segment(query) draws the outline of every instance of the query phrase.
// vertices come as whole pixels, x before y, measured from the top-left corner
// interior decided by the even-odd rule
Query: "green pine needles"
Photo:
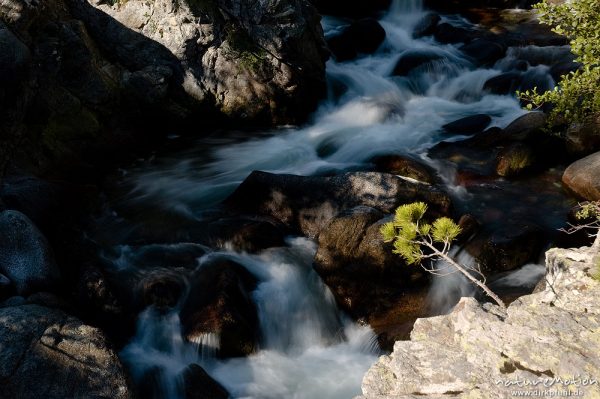
[[[503,309],[507,309],[501,299],[486,286],[485,277],[478,265],[471,266],[458,264],[449,254],[451,246],[461,232],[461,228],[451,219],[447,217],[440,217],[430,224],[424,219],[428,208],[426,203],[416,202],[398,207],[395,213],[393,221],[387,223],[382,226],[380,231],[384,241],[393,243],[393,253],[400,255],[408,265],[420,265],[427,271],[435,275],[442,276],[458,272],[462,273],[468,280],[479,287]],[[433,266],[425,264],[426,259],[433,261]],[[443,261],[441,266],[436,266],[435,261]]]
[[[562,76],[558,86],[554,90],[538,93],[537,89],[516,94],[528,103],[527,108],[531,110],[535,107],[539,108],[549,102],[553,107],[549,115],[549,125],[557,125],[564,122],[571,123],[581,123],[600,114],[600,0],[579,0],[567,2],[560,4],[553,4],[547,0],[533,6],[538,10],[541,23],[551,26],[553,31],[570,39],[571,50],[576,56],[576,61],[582,63],[582,68]]]
[[[461,228],[449,218],[443,217],[438,219],[432,224],[426,223],[423,219],[427,210],[427,204],[420,202],[403,205],[396,209],[394,220],[382,226],[381,232],[385,242],[393,242],[393,252],[400,255],[409,265],[418,264],[427,257],[422,250],[422,242],[437,243],[449,246],[457,237],[461,233]]]

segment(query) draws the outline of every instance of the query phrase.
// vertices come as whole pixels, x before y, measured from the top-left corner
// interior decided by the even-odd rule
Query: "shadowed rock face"
[[[11,281],[18,295],[27,295],[39,291],[53,288],[59,281],[60,273],[56,265],[49,245],[46,239],[29,218],[17,211],[7,210],[0,213],[0,271]]]
[[[147,145],[177,128],[192,128],[198,133],[225,122],[248,125],[264,125],[300,122],[313,110],[325,91],[325,62],[328,56],[319,17],[315,9],[306,0],[290,0],[269,2],[202,0],[118,1],[113,4],[80,0],[29,2],[22,0],[0,0],[1,69],[3,83],[0,88],[0,128],[8,133],[0,137],[0,168],[10,155],[33,170],[44,171],[57,164],[70,168],[69,173],[86,173],[71,166],[106,163],[105,155],[110,150],[112,159],[139,144],[141,136]]]
[[[34,305],[0,308],[0,356],[2,360],[0,367],[0,382],[2,386],[2,396],[9,398],[87,398],[98,397],[125,399],[133,397],[122,366],[116,354],[112,351],[100,330],[84,324],[77,319],[57,310]]]

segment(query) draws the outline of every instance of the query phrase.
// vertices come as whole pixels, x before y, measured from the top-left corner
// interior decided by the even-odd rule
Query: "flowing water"
[[[387,32],[386,40],[377,53],[344,63],[328,62],[327,71],[330,95],[305,127],[286,127],[249,138],[232,133],[206,138],[191,147],[140,162],[137,167],[124,171],[119,183],[122,191],[121,204],[140,213],[169,212],[191,220],[201,220],[203,213],[224,199],[253,170],[310,175],[368,168],[368,160],[377,154],[406,153],[419,157],[437,168],[455,194],[474,207],[484,208],[492,201],[453,186],[453,171],[427,158],[427,150],[442,140],[459,140],[441,133],[443,125],[468,115],[487,114],[493,117],[492,126],[503,127],[524,113],[515,97],[488,94],[483,91],[485,80],[497,75],[519,55],[514,49],[492,69],[475,68],[455,45],[441,45],[430,38],[412,39],[413,27],[424,14],[420,1],[397,1],[380,22]],[[197,268],[201,268],[208,260],[220,257],[235,260],[258,278],[259,284],[252,296],[258,310],[261,331],[260,350],[250,357],[223,361],[215,358],[219,337],[211,333],[187,343],[183,338],[177,307],[165,314],[151,307],[140,313],[136,335],[120,354],[137,379],[150,370],[160,368],[160,397],[182,398],[181,372],[191,363],[199,363],[236,398],[350,398],[359,393],[362,376],[379,354],[375,337],[370,328],[354,324],[338,310],[331,294],[311,268],[316,245],[305,238],[289,239],[288,247],[271,249],[257,255],[242,254],[231,251],[212,252],[199,259]],[[448,279],[435,278],[429,299],[439,312],[447,311],[458,296],[474,293],[459,275]],[[442,55],[442,59],[405,77],[390,77],[399,56],[408,49],[423,49]],[[540,266],[529,265],[514,274],[504,276],[500,283],[514,287],[540,278]],[[325,17],[322,24],[328,37],[345,26],[346,21]],[[530,66],[530,73],[541,74],[553,84],[545,66]],[[121,256],[118,268],[136,267]],[[458,17],[444,17],[454,23],[467,24]],[[534,53],[541,50],[531,48],[517,51]]]

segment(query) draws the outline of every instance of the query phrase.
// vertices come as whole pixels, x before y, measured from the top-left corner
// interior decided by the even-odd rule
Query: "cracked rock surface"
[[[598,379],[600,375],[600,283],[592,277],[599,267],[600,255],[592,253],[586,247],[578,250],[552,249],[546,253],[547,272],[544,290],[521,298],[512,303],[505,314],[497,305],[477,303],[473,298],[463,298],[449,315],[416,320],[410,341],[397,341],[391,355],[382,357],[365,375],[362,386],[363,396],[356,399],[452,398],[509,398],[514,391],[531,391],[547,389],[581,391],[589,398],[600,398],[600,385],[586,383],[585,378]],[[515,384],[520,381],[544,382],[553,386],[521,387]],[[568,380],[582,378],[581,384],[562,384],[554,379]]]
[[[36,305],[24,305],[20,306],[0,308],[0,384],[2,388],[0,397],[7,398],[106,398],[126,399],[133,397],[122,365],[116,354],[109,346],[102,332],[61,311]]]

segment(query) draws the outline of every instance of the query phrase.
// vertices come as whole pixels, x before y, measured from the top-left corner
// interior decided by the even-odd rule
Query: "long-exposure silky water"
[[[346,62],[329,61],[327,67],[330,94],[305,127],[290,127],[244,139],[234,138],[204,139],[198,147],[154,160],[151,168],[143,166],[127,171],[121,182],[129,190],[123,201],[130,207],[149,204],[200,222],[203,213],[223,200],[254,170],[309,175],[358,169],[377,154],[408,153],[422,157],[434,167],[444,167],[426,158],[426,151],[441,140],[461,138],[444,135],[442,125],[469,115],[486,114],[492,116],[492,126],[503,127],[524,113],[514,96],[494,95],[483,90],[484,81],[501,73],[498,69],[476,68],[456,45],[442,45],[429,38],[413,38],[414,25],[425,15],[420,1],[396,0],[387,14],[380,21],[388,36],[377,52]],[[361,378],[379,354],[376,337],[369,327],[356,324],[338,310],[332,295],[311,267],[317,246],[307,238],[290,238],[286,247],[270,249],[254,255],[225,251],[209,253],[198,260],[198,268],[217,258],[230,259],[243,266],[259,280],[252,297],[258,310],[261,337],[259,350],[249,357],[221,360],[215,356],[219,343],[219,335],[207,334],[187,341],[183,338],[178,306],[165,313],[153,308],[146,309],[139,316],[136,335],[120,354],[137,379],[151,372],[156,373],[158,397],[173,399],[183,397],[182,372],[191,364],[198,363],[214,378],[224,385],[234,398],[275,399],[350,398],[360,393]],[[448,294],[471,295],[474,291],[461,280],[434,280],[435,293],[428,298],[439,313],[449,310]],[[402,55],[414,49],[439,54],[438,60],[403,76],[392,76],[393,69]],[[333,35],[346,25],[347,21],[325,16],[323,23],[326,36]],[[447,185],[453,185],[452,177],[447,175]],[[120,268],[129,267],[121,257]],[[343,87],[343,95],[336,91],[333,87]],[[534,73],[545,73],[539,67]]]

